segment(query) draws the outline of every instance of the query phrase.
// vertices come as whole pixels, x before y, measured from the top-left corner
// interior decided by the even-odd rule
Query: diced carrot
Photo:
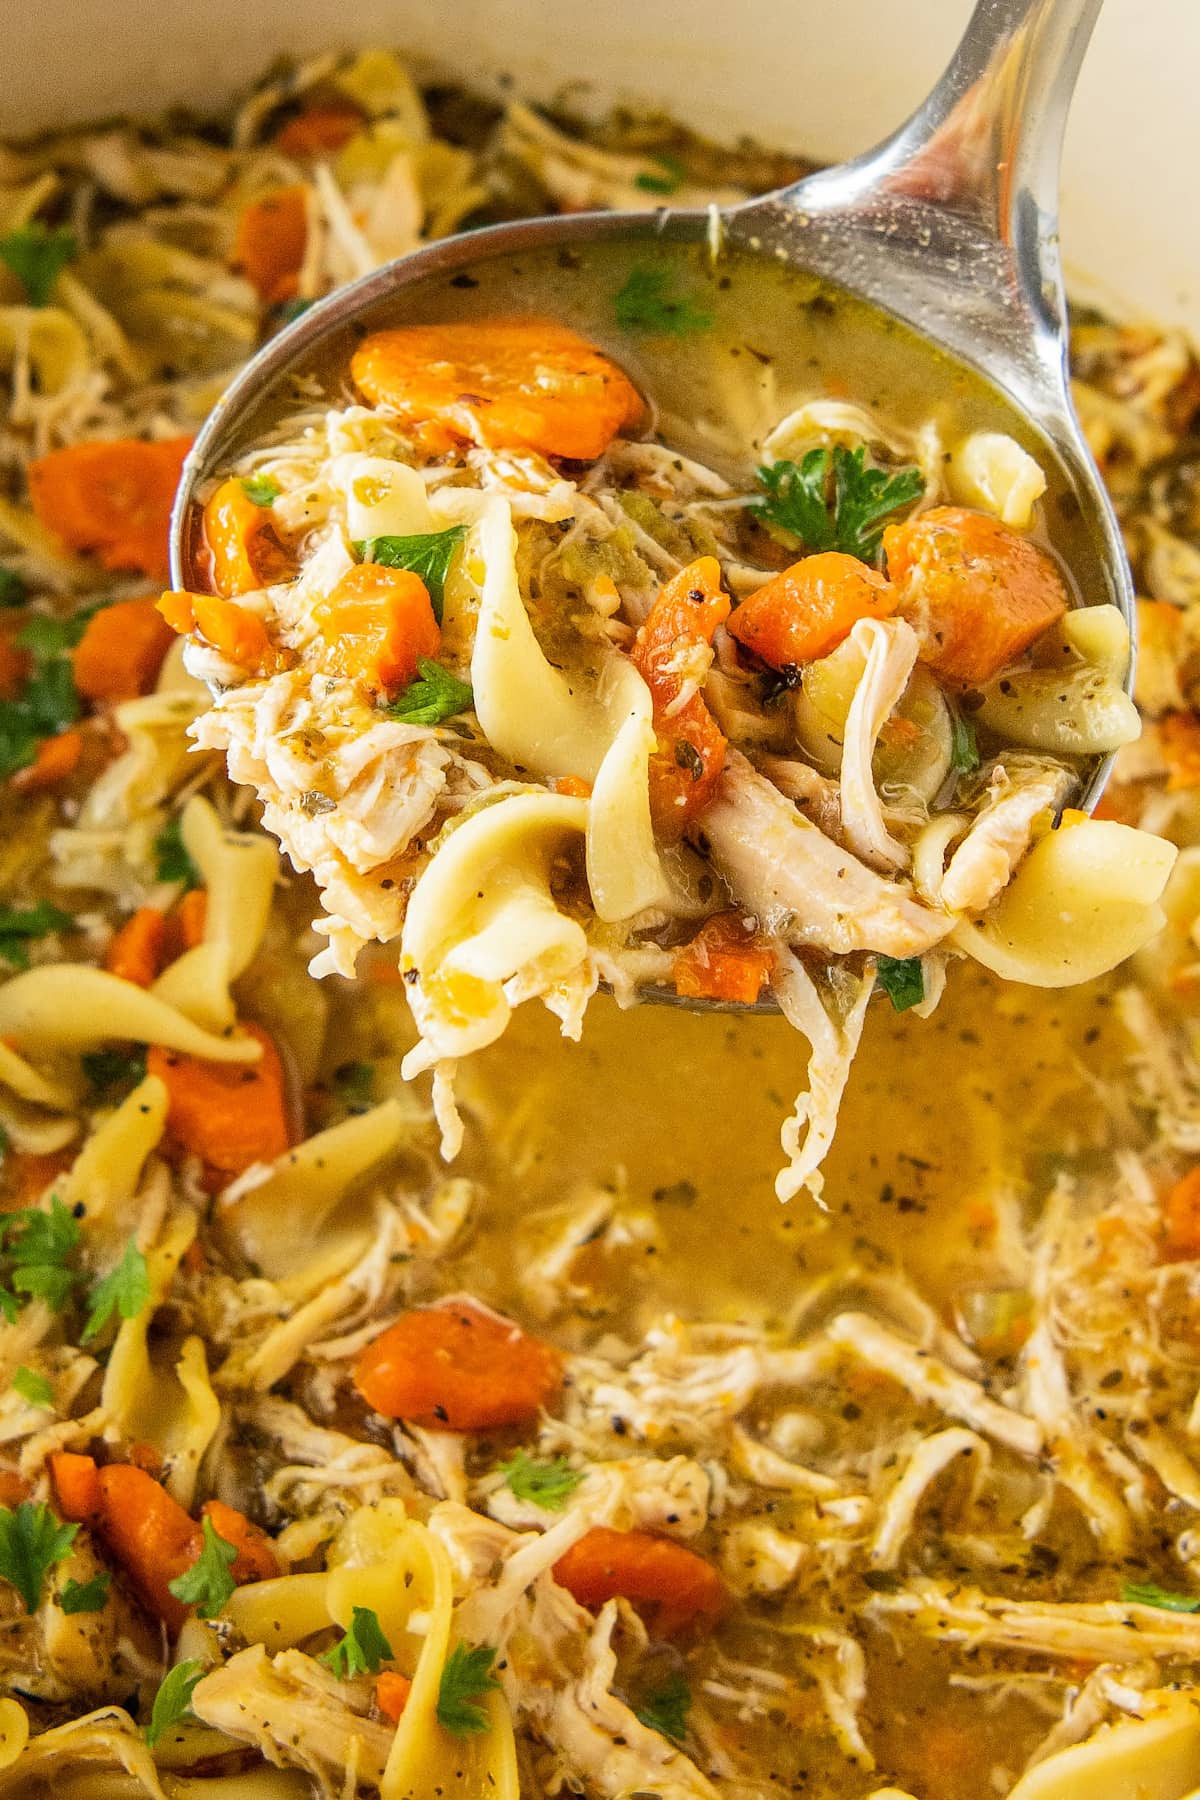
[[[129,1445],[126,1455],[126,1460],[136,1467],[160,1479],[164,1465],[163,1456],[156,1446],[146,1440],[138,1440]]]
[[[287,155],[299,158],[312,158],[338,152],[363,127],[364,119],[360,110],[347,101],[308,105],[306,109],[290,120],[277,132],[275,140],[277,147]]]
[[[173,637],[169,627],[160,615],[153,596],[113,603],[93,614],[73,655],[73,673],[76,687],[81,696],[94,702],[117,702],[146,694],[153,686]]]
[[[328,597],[313,607],[311,615],[326,645],[326,662],[333,672],[364,682],[368,687],[390,691],[404,687],[416,677],[419,657],[434,658],[442,637],[425,584],[411,571],[364,563],[356,565],[343,575]]]
[[[31,669],[31,659],[27,653],[19,649],[6,639],[0,637],[0,700],[10,700],[16,697],[27,679]]]
[[[308,234],[307,190],[302,184],[274,190],[247,204],[239,216],[233,247],[233,266],[243,274],[266,304],[275,304],[291,298],[297,290],[297,279],[304,260]]]
[[[886,528],[883,538],[888,573],[897,590],[900,611],[916,626],[922,640],[922,660],[945,680],[964,687],[982,685],[1011,663],[1068,610],[1068,596],[1063,577],[1050,557],[1030,540],[988,514],[942,505]]]
[[[592,785],[582,778],[569,775],[552,778],[551,785],[554,792],[574,798],[589,799],[592,793]]]
[[[686,680],[704,677],[710,660],[709,649],[716,630],[730,615],[730,600],[722,590],[719,563],[708,555],[687,566],[664,585],[634,643],[631,658],[651,690],[658,743],[649,766],[650,803],[654,825],[663,834],[677,837],[711,800],[724,765],[727,742],[698,691],[678,705]]]
[[[178,903],[173,916],[177,921],[184,949],[196,948],[204,939],[207,920],[207,889],[198,887],[189,890]]]
[[[379,1709],[390,1721],[399,1722],[412,1689],[412,1681],[398,1671],[383,1670],[376,1680],[376,1701]]]
[[[31,502],[40,522],[58,535],[74,550],[96,552],[107,569],[136,569],[149,576],[163,578],[167,574],[170,514],[184,459],[192,443],[189,437],[157,442],[129,439],[84,442],[52,452],[28,465],[28,480]]]
[[[695,1552],[673,1541],[641,1530],[621,1531],[599,1525],[588,1530],[553,1566],[554,1579],[585,1607],[598,1608],[611,1599],[623,1597],[645,1616],[650,1629],[663,1636],[672,1636],[693,1625],[715,1620],[724,1609],[727,1595],[718,1570]]]
[[[171,591],[164,594],[158,603],[158,610],[173,630],[181,634],[195,632],[229,661],[257,676],[271,675],[289,664],[287,654],[273,646],[263,621],[248,608],[215,595]]]
[[[1200,786],[1200,719],[1193,713],[1174,712],[1166,714],[1158,723],[1159,744],[1168,771],[1167,790],[1173,792]]]
[[[99,1514],[101,1499],[98,1468],[93,1457],[67,1452],[53,1452],[48,1460],[56,1507],[62,1518],[72,1523],[85,1523],[94,1520]]]
[[[168,1090],[167,1133],[177,1146],[201,1157],[210,1168],[224,1175],[236,1175],[257,1162],[269,1162],[285,1153],[290,1143],[282,1065],[273,1041],[261,1027],[249,1023],[241,1028],[261,1044],[263,1053],[258,1063],[239,1065],[210,1062],[159,1046],[150,1046],[147,1058],[147,1072],[161,1077]]]
[[[166,920],[162,912],[155,908],[145,907],[138,909],[112,938],[106,952],[104,965],[106,970],[143,988],[149,987],[161,971],[165,961]]]
[[[14,788],[22,792],[40,791],[53,787],[70,777],[78,766],[83,749],[83,738],[79,730],[69,729],[54,736],[43,738],[37,744],[34,761],[16,772],[10,779]]]
[[[17,1210],[37,1203],[56,1178],[71,1167],[78,1154],[78,1146],[47,1153],[26,1152],[11,1154],[3,1161],[6,1195],[2,1210]]]
[[[30,1483],[15,1470],[0,1470],[0,1505],[12,1508],[16,1507],[22,1501],[28,1499],[32,1490]]]
[[[108,1549],[124,1569],[142,1599],[174,1634],[181,1627],[190,1610],[170,1592],[169,1584],[193,1565],[203,1544],[202,1530],[183,1508],[151,1474],[128,1463],[108,1465],[98,1472],[97,1530]]]
[[[759,936],[752,922],[748,928],[743,915],[733,911],[716,914],[702,924],[693,939],[676,954],[673,971],[676,992],[683,997],[721,1000],[750,1004],[758,1000],[762,987],[771,980],[775,966],[775,953],[770,944]]]
[[[1196,1165],[1170,1188],[1163,1203],[1164,1255],[1170,1261],[1200,1260],[1200,1165]]]
[[[588,341],[553,320],[541,318],[502,318],[436,325],[416,325],[374,333],[355,351],[351,364],[352,379],[365,397],[414,425],[436,421],[462,439],[493,448],[527,448],[553,456],[589,461],[599,457],[619,430],[641,418],[642,398],[622,371]]]
[[[831,550],[799,560],[767,582],[737,608],[729,622],[730,633],[746,648],[776,669],[802,665],[830,653],[848,634],[858,619],[887,617],[896,609],[896,596],[885,578],[855,557]]]
[[[562,1359],[553,1346],[525,1334],[515,1325],[465,1301],[409,1311],[361,1352],[354,1373],[355,1388],[376,1412],[430,1426],[465,1432],[528,1423],[557,1395],[563,1379]]]
[[[206,503],[203,514],[203,536],[210,556],[213,585],[217,593],[229,599],[286,579],[292,572],[291,558],[276,534],[270,509],[260,505],[249,496],[242,481],[231,477],[221,484]]]
[[[276,1578],[282,1571],[270,1536],[238,1510],[216,1499],[211,1499],[202,1506],[201,1513],[210,1519],[214,1529],[221,1538],[237,1550],[237,1556],[229,1571],[238,1584]]]

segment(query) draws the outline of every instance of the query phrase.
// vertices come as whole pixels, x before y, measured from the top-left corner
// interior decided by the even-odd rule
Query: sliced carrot
[[[394,412],[413,426],[435,421],[462,439],[492,448],[528,448],[553,456],[589,461],[599,457],[619,430],[638,421],[643,409],[640,395],[619,367],[583,338],[554,321],[542,318],[504,318],[472,322],[411,326],[373,333],[352,356],[351,371],[355,384],[369,400]]]
[[[1053,560],[1033,542],[987,514],[942,505],[885,529],[883,540],[888,573],[898,592],[899,610],[916,626],[922,641],[922,660],[945,680],[966,687],[982,685],[1015,660],[1069,608],[1065,583]]]
[[[348,102],[330,102],[323,104],[312,104],[285,124],[276,135],[275,144],[287,155],[299,158],[312,158],[337,152],[363,128],[364,118],[360,110]]]
[[[216,1499],[211,1499],[201,1508],[202,1516],[208,1516],[217,1535],[237,1550],[237,1556],[229,1571],[238,1584],[276,1578],[282,1570],[270,1536],[238,1510]]]
[[[1163,1203],[1164,1255],[1170,1261],[1200,1260],[1200,1165],[1196,1166],[1170,1188]]]
[[[569,775],[552,778],[551,785],[556,793],[580,799],[590,799],[592,792],[592,785],[582,778]]]
[[[722,912],[705,921],[691,941],[676,954],[673,971],[676,992],[683,997],[715,999],[750,1004],[758,1000],[762,987],[771,980],[775,966],[775,951],[758,934],[752,922],[748,927],[743,915],[736,912]]]
[[[174,1634],[187,1618],[189,1609],[171,1593],[169,1584],[193,1565],[204,1543],[201,1528],[153,1476],[130,1463],[112,1464],[98,1471],[97,1530],[110,1552],[123,1567],[141,1598]]]
[[[106,952],[104,966],[107,971],[144,988],[149,987],[164,967],[167,930],[165,915],[156,908],[144,907],[137,910],[113,937]]]
[[[206,889],[197,887],[189,890],[178,903],[173,916],[178,925],[183,949],[196,948],[204,939],[206,929],[208,904]]]
[[[308,234],[307,189],[299,184],[269,192],[245,206],[239,217],[233,245],[233,266],[243,273],[265,303],[276,304],[292,297],[296,293],[298,276],[304,260]]]
[[[31,659],[27,653],[19,649],[6,639],[0,638],[0,700],[10,700],[16,697],[27,679],[31,669]]]
[[[190,437],[158,442],[129,439],[84,442],[52,452],[28,465],[29,498],[40,521],[75,550],[97,553],[107,569],[136,569],[149,576],[164,578],[167,572],[170,515],[183,461],[192,444]]]
[[[517,1326],[467,1302],[454,1302],[409,1312],[362,1351],[353,1376],[357,1390],[376,1412],[430,1426],[466,1432],[529,1423],[557,1395],[563,1379],[562,1358],[552,1346],[523,1333]]]
[[[93,614],[73,655],[73,673],[76,687],[81,696],[93,702],[117,702],[146,694],[153,686],[173,637],[169,627],[160,615],[153,596],[113,603]]]
[[[726,1605],[725,1587],[717,1570],[704,1558],[676,1542],[642,1531],[621,1531],[599,1525],[588,1530],[553,1567],[554,1578],[582,1605],[596,1609],[611,1599],[623,1597],[645,1616],[650,1628],[662,1636],[672,1636],[693,1625],[717,1619]]]
[[[210,1168],[224,1175],[238,1174],[256,1162],[269,1162],[285,1153],[290,1144],[282,1063],[272,1040],[261,1027],[248,1023],[241,1028],[261,1044],[263,1053],[258,1063],[239,1065],[213,1063],[159,1046],[150,1046],[146,1069],[163,1080],[168,1090],[167,1133],[177,1146],[201,1157]]]
[[[358,564],[344,574],[328,597],[313,607],[312,617],[326,645],[326,664],[335,672],[358,680],[375,689],[393,690],[406,686],[416,677],[419,657],[434,658],[442,638],[427,588],[415,573],[373,564]]]
[[[83,750],[83,738],[79,730],[69,729],[54,736],[41,739],[37,745],[33,762],[17,771],[10,779],[13,787],[22,792],[42,791],[55,786],[70,777],[78,766]]]
[[[1176,712],[1164,715],[1158,724],[1159,745],[1168,771],[1167,790],[1173,792],[1200,786],[1200,721],[1195,714]]]
[[[17,1506],[22,1501],[28,1499],[32,1491],[30,1483],[15,1470],[0,1470],[0,1505],[12,1508]]]
[[[293,571],[291,558],[276,534],[270,509],[255,502],[247,493],[243,481],[232,478],[221,483],[203,508],[203,535],[211,560],[212,581],[217,593],[228,598],[250,592],[288,578]]]
[[[402,1715],[412,1689],[412,1681],[397,1671],[383,1670],[376,1680],[376,1701],[380,1711],[390,1720],[398,1723]]]
[[[139,1440],[129,1444],[125,1459],[141,1470],[160,1478],[164,1467],[164,1458],[156,1446],[147,1441]]]
[[[274,674],[289,664],[287,654],[274,646],[261,619],[247,607],[215,595],[171,591],[164,594],[158,603],[158,610],[173,630],[181,634],[196,633],[231,662],[257,676]]]
[[[709,647],[717,628],[729,617],[731,601],[722,590],[719,563],[709,555],[691,563],[664,585],[635,641],[631,658],[651,690],[658,743],[649,766],[650,803],[654,824],[661,833],[677,837],[711,800],[725,762],[726,739],[697,691],[679,705],[685,682],[707,672]]]
[[[772,578],[738,607],[729,622],[730,633],[746,648],[776,669],[802,665],[830,653],[848,634],[858,619],[887,617],[895,610],[897,598],[886,579],[854,556],[832,551],[803,558]]]
[[[62,1518],[73,1523],[90,1522],[98,1516],[100,1505],[99,1473],[95,1460],[89,1456],[66,1452],[53,1452],[48,1459],[49,1469],[56,1507]]]
[[[71,1167],[78,1154],[78,1146],[47,1153],[23,1152],[10,1155],[3,1161],[6,1195],[1,1210],[16,1210],[36,1204],[59,1175]]]

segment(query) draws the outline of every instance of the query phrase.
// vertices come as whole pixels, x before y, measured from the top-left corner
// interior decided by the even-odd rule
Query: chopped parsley
[[[16,969],[28,969],[30,961],[28,947],[30,940],[41,938],[52,932],[68,929],[74,924],[72,916],[48,902],[41,901],[29,908],[0,908],[0,958]]]
[[[391,1659],[394,1653],[380,1626],[377,1613],[372,1609],[354,1605],[350,1626],[341,1639],[318,1659],[340,1679],[347,1679],[357,1675],[378,1673],[384,1660]]]
[[[83,1053],[80,1059],[82,1070],[94,1097],[104,1099],[129,1091],[145,1078],[147,1057],[144,1046],[124,1050],[108,1048]]]
[[[164,1731],[177,1724],[189,1714],[192,1696],[205,1671],[198,1659],[190,1658],[177,1664],[170,1670],[157,1690],[153,1704],[150,1721],[146,1728],[145,1735],[147,1745],[154,1748]]]
[[[634,179],[634,184],[639,190],[658,195],[669,196],[677,193],[687,180],[687,172],[677,158],[665,153],[659,153],[653,157],[654,169],[639,172]]]
[[[22,1597],[27,1613],[32,1614],[39,1604],[44,1581],[49,1569],[66,1556],[79,1529],[78,1525],[61,1523],[46,1504],[23,1501],[14,1509],[0,1506],[0,1578],[10,1583]]]
[[[64,1613],[68,1615],[101,1612],[107,1603],[112,1577],[107,1571],[101,1571],[88,1582],[82,1583],[70,1577],[57,1596],[57,1603]]]
[[[35,669],[16,698],[0,702],[0,779],[5,778],[34,762],[39,741],[46,737],[59,734],[80,717],[80,703],[69,658],[57,653],[40,660],[35,649]],[[18,638],[19,644],[31,629],[28,625]],[[34,633],[35,639],[42,637],[41,631]]]
[[[238,1586],[230,1572],[238,1554],[236,1547],[218,1534],[209,1517],[205,1516],[202,1521],[203,1544],[196,1561],[182,1574],[169,1582],[169,1592],[185,1604],[194,1606],[199,1617],[206,1620],[216,1618]]]
[[[373,1064],[361,1061],[351,1061],[340,1065],[333,1073],[333,1088],[337,1097],[352,1111],[365,1111],[371,1104],[375,1069]]]
[[[713,316],[695,305],[687,295],[672,290],[670,274],[664,270],[638,266],[632,269],[614,301],[617,324],[625,331],[682,336],[708,329],[713,323]]]
[[[980,766],[974,721],[953,712],[951,722],[952,741],[950,767],[953,772],[961,774],[971,773]]]
[[[498,1466],[507,1486],[517,1499],[531,1502],[548,1511],[564,1510],[567,1500],[583,1480],[583,1475],[561,1456],[545,1459],[531,1457],[523,1450],[518,1450],[512,1458]]]
[[[798,464],[784,459],[758,468],[758,480],[766,496],[751,506],[761,519],[799,540],[809,552],[839,551],[873,564],[877,559],[885,523],[890,516],[921,497],[925,481],[916,466],[891,472],[865,465],[865,446],[851,451],[842,446],[811,449]]]
[[[0,259],[20,280],[30,305],[43,308],[49,301],[60,271],[77,255],[77,240],[69,230],[49,228],[37,220],[12,231],[0,239]]]
[[[127,1244],[121,1260],[113,1270],[93,1286],[89,1298],[89,1309],[81,1338],[81,1343],[87,1343],[100,1334],[116,1313],[123,1320],[133,1319],[149,1304],[150,1286],[146,1260],[132,1237]]]
[[[11,1385],[14,1391],[30,1405],[41,1408],[52,1408],[54,1398],[52,1386],[46,1376],[25,1366],[19,1366],[13,1375]]]
[[[154,839],[157,878],[165,882],[184,882],[189,889],[200,885],[200,874],[183,841],[181,819],[176,815],[161,829]]]
[[[7,1285],[0,1288],[0,1312],[11,1322],[16,1319],[20,1303],[16,1296],[43,1298],[53,1310],[60,1310],[70,1296],[78,1277],[68,1260],[80,1241],[80,1228],[74,1214],[54,1194],[48,1210],[36,1208],[19,1209],[0,1220],[0,1232]]]
[[[281,490],[276,482],[270,476],[256,475],[242,479],[240,484],[244,493],[257,507],[269,507],[279,497]]]
[[[28,588],[22,576],[16,571],[4,566],[0,566],[0,608],[10,609],[22,606],[28,601]]]
[[[488,1714],[481,1701],[488,1692],[499,1688],[499,1683],[492,1670],[497,1651],[487,1646],[472,1647],[460,1642],[455,1646],[443,1667],[436,1710],[439,1723],[456,1737],[472,1735],[489,1730]]]
[[[687,1729],[687,1716],[692,1703],[691,1689],[681,1675],[675,1673],[660,1687],[649,1694],[641,1706],[634,1708],[635,1715],[641,1723],[658,1732],[676,1744],[683,1743]]]
[[[281,305],[279,309],[280,320],[286,325],[294,322],[315,304],[313,300],[294,297]]]
[[[36,662],[40,664],[62,656],[79,645],[90,621],[102,607],[95,603],[63,617],[46,614],[39,614],[29,619],[17,635],[15,641],[18,647],[30,651]]]
[[[386,709],[387,715],[397,721],[425,727],[434,726],[467,710],[473,703],[472,688],[439,664],[423,657],[418,659],[418,675]]]
[[[1181,1614],[1200,1614],[1200,1596],[1182,1594],[1164,1589],[1156,1583],[1145,1583],[1127,1583],[1122,1587],[1121,1598],[1124,1603],[1149,1606]]]
[[[453,557],[466,534],[466,525],[458,524],[439,532],[404,536],[384,536],[356,542],[354,548],[363,561],[386,567],[411,571],[422,580],[428,592],[435,617],[440,626],[443,619],[444,587]]]
[[[919,956],[899,960],[880,954],[876,959],[876,980],[890,1000],[895,1011],[903,1012],[924,1000],[924,982],[922,965]]]

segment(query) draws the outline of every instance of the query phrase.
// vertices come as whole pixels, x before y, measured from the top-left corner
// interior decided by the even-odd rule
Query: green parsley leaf
[[[202,1521],[203,1543],[198,1557],[188,1570],[168,1583],[170,1592],[183,1603],[195,1606],[198,1616],[207,1620],[215,1618],[222,1610],[237,1586],[230,1571],[238,1553],[236,1548],[218,1534],[207,1514]]]
[[[183,882],[189,888],[200,885],[199,871],[187,850],[182,837],[181,819],[175,816],[155,836],[154,847],[158,880],[166,882]]]
[[[877,560],[884,524],[889,516],[918,499],[924,491],[924,478],[915,466],[891,472],[866,465],[864,445],[853,451],[839,445],[831,451],[821,448],[808,451],[799,464],[783,460],[758,468],[758,479],[766,497],[751,507],[764,521],[793,535],[811,552],[836,550],[872,564]]]
[[[0,1289],[0,1307],[10,1322],[15,1318],[18,1304],[13,1294],[44,1298],[54,1311],[62,1308],[75,1285],[78,1276],[66,1261],[78,1244],[81,1232],[73,1213],[54,1194],[48,1210],[37,1208],[21,1209],[0,1219],[0,1240],[4,1243],[11,1293]]]
[[[11,1385],[14,1391],[30,1405],[42,1408],[52,1408],[54,1398],[52,1385],[45,1375],[21,1365],[13,1375]]]
[[[419,678],[410,683],[385,710],[390,718],[413,725],[431,727],[463,712],[473,704],[473,695],[470,687],[440,665],[426,658],[418,658]]]
[[[143,1080],[146,1073],[147,1054],[144,1046],[125,1051],[108,1048],[82,1054],[80,1060],[82,1069],[93,1094],[98,1098],[107,1098],[117,1093],[126,1092]]]
[[[332,1083],[335,1094],[352,1110],[365,1110],[371,1105],[375,1068],[373,1064],[360,1061],[351,1061],[341,1065],[334,1071]]]
[[[50,1568],[66,1556],[79,1529],[78,1525],[63,1525],[45,1504],[23,1501],[15,1510],[0,1506],[0,1577],[17,1589],[23,1599],[27,1613],[32,1614],[39,1604],[44,1580]]]
[[[980,764],[974,721],[954,712],[951,720],[952,742],[950,767],[953,772],[964,774],[973,772]]]
[[[57,1604],[65,1614],[95,1613],[103,1610],[107,1602],[112,1578],[109,1572],[103,1570],[85,1584],[70,1577],[57,1596]]]
[[[27,584],[18,572],[7,567],[0,566],[0,608],[12,609],[22,606],[27,602],[28,596]]]
[[[94,1285],[89,1296],[89,1310],[80,1341],[86,1344],[101,1332],[116,1312],[123,1321],[134,1318],[146,1307],[150,1297],[150,1286],[145,1258],[132,1237],[127,1244],[120,1263],[106,1276]]]
[[[459,524],[439,532],[404,536],[386,536],[355,542],[354,549],[364,561],[391,568],[407,570],[417,575],[424,583],[429,593],[433,611],[439,626],[443,620],[444,588],[452,559],[466,534],[466,525]]]
[[[523,1450],[518,1450],[512,1458],[498,1466],[507,1486],[517,1499],[528,1501],[550,1511],[562,1511],[567,1500],[583,1479],[583,1474],[573,1468],[562,1455],[547,1459],[532,1458]]]
[[[377,1615],[373,1609],[353,1606],[351,1625],[340,1640],[318,1659],[341,1680],[357,1675],[378,1673],[383,1661],[392,1658],[394,1653],[381,1629]]]
[[[52,932],[71,928],[74,923],[72,916],[47,902],[41,901],[32,907],[23,909],[0,908],[0,957],[12,967],[24,969],[29,967],[28,941]]]
[[[1186,1595],[1164,1589],[1156,1583],[1145,1583],[1126,1583],[1121,1590],[1121,1598],[1124,1603],[1144,1605],[1182,1614],[1200,1614],[1200,1596]]]
[[[279,497],[281,490],[276,482],[270,476],[256,475],[241,479],[241,486],[245,494],[257,507],[269,507]]]
[[[279,317],[283,324],[293,323],[315,304],[313,300],[297,297],[293,297],[282,304],[279,308]]]
[[[0,702],[0,778],[6,777],[33,762],[38,741],[44,737],[57,734],[77,720],[81,710],[70,661],[62,657],[52,659],[37,668],[16,699]]]
[[[491,1670],[497,1651],[486,1646],[471,1647],[464,1643],[457,1643],[447,1659],[442,1671],[437,1704],[437,1718],[442,1727],[456,1736],[467,1736],[489,1730],[489,1719],[486,1709],[479,1703],[486,1693],[499,1687],[499,1682]]]
[[[91,619],[101,609],[101,605],[90,605],[66,617],[40,613],[29,619],[17,635],[15,641],[17,646],[31,652],[37,662],[42,663],[62,656],[79,644]]]
[[[888,996],[896,1012],[903,1012],[924,1000],[924,984],[922,964],[919,957],[900,959],[879,955],[876,959],[876,977],[879,985]]]
[[[635,266],[614,299],[617,324],[625,331],[682,336],[708,329],[713,323],[713,316],[697,307],[687,295],[672,291],[670,274],[664,270]]]
[[[69,230],[48,228],[38,220],[16,229],[0,239],[0,259],[19,279],[32,306],[41,308],[47,304],[60,272],[77,254],[77,240]]]
[[[146,1744],[153,1748],[166,1730],[178,1723],[189,1714],[192,1695],[204,1673],[203,1667],[198,1659],[189,1658],[175,1665],[168,1673],[158,1689],[154,1699],[150,1721],[145,1731]]]
[[[668,154],[660,153],[653,158],[655,169],[639,172],[634,179],[634,186],[643,191],[655,194],[668,196],[677,192],[684,185],[688,174],[678,159]]]
[[[640,1722],[678,1744],[685,1739],[687,1728],[687,1715],[692,1703],[691,1689],[681,1675],[675,1673],[658,1689],[648,1695],[642,1706],[633,1710]]]

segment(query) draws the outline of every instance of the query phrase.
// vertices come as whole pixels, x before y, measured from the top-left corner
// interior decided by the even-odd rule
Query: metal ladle
[[[865,155],[719,213],[720,239],[733,250],[776,259],[839,285],[885,311],[990,380],[1054,450],[1107,584],[1105,598],[1118,605],[1133,635],[1134,595],[1119,526],[1073,411],[1069,393],[1064,293],[1058,243],[1058,192],[1062,142],[1069,103],[1102,0],[978,0],[964,34],[937,86],[906,124]],[[640,213],[583,213],[503,224],[440,240],[335,292],[270,341],[244,368],[208,418],[185,464],[172,522],[172,580],[188,587],[199,530],[199,493],[245,442],[247,425],[286,376],[319,360],[321,348],[353,325],[386,325],[389,303],[414,283],[455,276],[503,255],[615,240],[687,247],[713,237],[711,211],[665,207]],[[1090,810],[1102,792],[1112,757],[1099,761],[1078,804]],[[648,998],[675,1002],[676,996],[656,989]]]

